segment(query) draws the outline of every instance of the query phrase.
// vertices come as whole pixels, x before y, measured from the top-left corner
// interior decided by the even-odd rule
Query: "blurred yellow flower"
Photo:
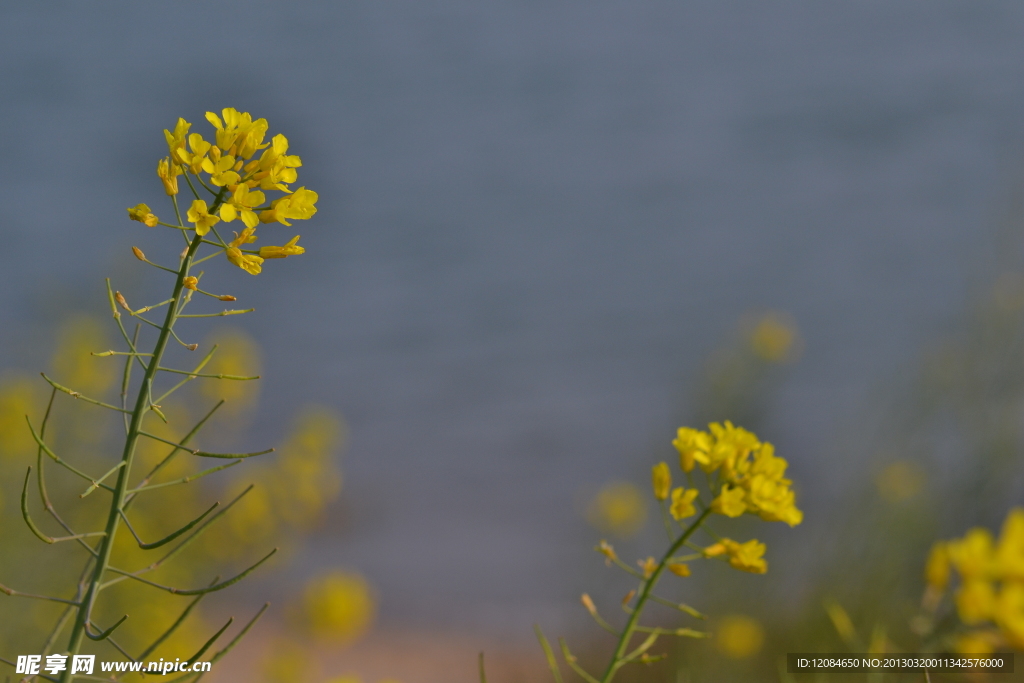
[[[939,591],[944,591],[949,583],[951,575],[951,571],[947,547],[945,543],[941,542],[936,542],[932,547],[929,553],[925,568],[925,580],[928,585]]]
[[[78,315],[71,318],[61,326],[57,333],[57,344],[51,362],[55,377],[61,384],[94,397],[103,394],[115,381],[118,371],[114,364],[92,356],[92,352],[110,348],[111,342],[106,326],[90,316]]]
[[[239,328],[224,327],[216,331],[204,341],[206,346],[217,345],[218,349],[203,371],[213,374],[226,374],[242,376],[251,376],[260,375],[262,370],[261,352],[259,346],[251,336]],[[223,399],[227,402],[220,411],[234,417],[254,407],[259,397],[259,382],[206,381],[198,385],[200,394],[212,402]]]
[[[263,663],[263,680],[267,683],[295,683],[299,681],[308,681],[313,678],[310,664],[311,660],[310,653],[302,646],[297,643],[281,639],[278,639],[267,647],[268,654]]]
[[[375,616],[376,606],[369,585],[363,577],[354,573],[335,571],[323,576],[310,580],[305,587],[303,598],[303,615],[307,626],[314,635],[344,642],[352,641],[365,633],[370,627]]]
[[[693,470],[698,452],[704,459],[711,446],[711,438],[707,433],[688,427],[680,427],[677,432],[677,437],[672,443],[679,453],[681,469],[685,472],[689,472]]]
[[[29,377],[15,375],[3,379],[0,383],[0,458],[25,455],[32,451],[35,444],[24,417],[29,414],[33,419],[38,419],[36,412],[41,397],[35,380]]]
[[[999,573],[1002,578],[1024,582],[1024,508],[1017,507],[1011,510],[1003,524],[996,552],[996,561],[998,565]]]
[[[671,486],[671,474],[668,464],[663,461],[652,467],[652,485],[654,496],[659,501],[665,500],[668,497]]]
[[[758,653],[763,645],[765,634],[760,622],[750,616],[738,614],[721,617],[715,630],[715,641],[718,650],[727,657],[735,659],[743,659],[748,658]]]
[[[995,591],[992,583],[983,579],[974,579],[966,582],[956,591],[955,600],[958,613],[962,622],[968,625],[975,625],[992,617],[995,605]]]
[[[919,494],[923,487],[925,478],[923,470],[913,462],[902,460],[887,465],[876,477],[876,486],[883,499],[891,503],[898,503],[912,498]]]
[[[960,575],[966,580],[987,578],[991,576],[995,567],[994,560],[994,545],[992,535],[987,529],[977,527],[968,531],[964,538],[947,542],[947,551],[951,562],[956,568]]]
[[[674,519],[679,520],[696,514],[696,509],[693,503],[699,493],[697,489],[684,490],[682,487],[678,487],[672,491],[672,498],[670,508],[670,513]]]
[[[601,531],[621,537],[629,537],[639,531],[646,523],[647,515],[646,501],[639,488],[630,482],[615,482],[607,485],[598,492],[587,508],[587,519]]]
[[[788,359],[798,339],[796,326],[788,316],[777,312],[769,312],[761,318],[752,331],[750,337],[750,346],[755,355],[763,360],[774,363],[782,362]]]
[[[714,499],[711,504],[711,509],[715,512],[730,517],[738,517],[746,511],[746,507],[744,502],[745,494],[744,490],[739,488],[731,488],[727,484],[722,487],[719,496]]]
[[[673,562],[668,564],[667,563],[667,568],[674,574],[681,577],[687,577],[691,575],[691,571],[689,567],[686,563],[678,562]]]
[[[715,557],[727,555],[729,564],[737,569],[753,573],[765,573],[767,569],[767,564],[763,557],[766,550],[765,544],[753,539],[742,544],[727,538],[723,538],[717,543],[704,549],[702,554],[706,557]]]

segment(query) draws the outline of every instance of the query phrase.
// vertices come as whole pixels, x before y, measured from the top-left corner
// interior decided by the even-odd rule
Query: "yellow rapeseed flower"
[[[955,600],[958,614],[962,622],[968,625],[975,625],[990,619],[993,615],[995,604],[995,592],[993,584],[989,581],[982,579],[971,579],[962,584],[955,594]]]
[[[255,228],[259,222],[259,216],[252,210],[266,201],[264,193],[259,191],[251,191],[246,184],[238,184],[230,196],[222,206],[219,212],[220,218],[226,222],[231,222],[240,216],[244,224],[250,228]]]
[[[1018,507],[1011,510],[1003,524],[996,551],[996,559],[999,575],[1004,579],[1024,582],[1024,508]]]
[[[193,276],[188,276],[183,279],[183,287],[193,291],[197,290],[198,283],[198,279]]]
[[[300,187],[292,194],[284,196],[272,202],[270,209],[261,212],[260,221],[265,223],[278,222],[290,226],[289,220],[309,219],[318,211],[314,205],[319,198],[316,192]]]
[[[141,222],[149,227],[153,227],[157,225],[159,220],[146,204],[142,203],[127,209],[130,219]]]
[[[961,539],[948,542],[947,547],[950,561],[965,580],[990,578],[995,568],[994,545],[991,533],[986,529],[978,527],[972,529]]]
[[[262,189],[267,190],[275,189],[290,192],[287,183],[294,183],[297,179],[297,172],[295,168],[302,166],[299,156],[286,154],[289,144],[285,136],[280,134],[273,137],[271,148],[265,150],[257,162],[251,162],[247,169],[254,171],[253,182],[257,182]]]
[[[696,514],[696,509],[693,503],[699,493],[697,489],[691,489],[685,490],[681,487],[678,487],[671,492],[670,514],[677,520],[683,519]]]
[[[234,169],[236,162],[235,157],[230,155],[217,156],[216,152],[217,148],[212,147],[210,156],[206,158],[202,161],[202,169],[210,174],[210,180],[212,184],[219,187],[236,185],[240,181],[241,177]]]
[[[209,214],[207,204],[204,200],[195,199],[187,212],[187,217],[189,221],[194,223],[196,232],[201,236],[206,235],[212,226],[219,222],[220,218],[214,215]]]
[[[711,438],[709,434],[687,427],[679,427],[676,438],[672,443],[679,453],[681,469],[685,472],[689,472],[693,470],[698,452],[703,458],[711,447]]]
[[[260,248],[259,255],[265,259],[283,258],[293,255],[302,255],[306,250],[301,246],[297,245],[300,236],[296,235],[287,243],[283,246],[265,246]]]
[[[216,143],[219,148],[234,156],[246,159],[250,157],[258,150],[267,147],[261,143],[269,127],[265,118],[253,121],[249,113],[239,112],[233,108],[224,108],[221,113],[223,120],[212,112],[206,112],[206,118],[216,129]]]
[[[164,130],[165,138],[167,142],[171,160],[182,165],[188,165],[189,155],[186,149],[186,137],[190,128],[191,124],[184,119],[179,117],[175,126],[173,133],[166,129]]]
[[[671,473],[666,462],[660,462],[652,468],[652,484],[654,496],[657,500],[662,501],[668,497],[671,486]]]
[[[743,514],[746,510],[746,506],[744,502],[745,494],[744,490],[739,488],[732,488],[727,484],[722,487],[719,496],[714,499],[711,504],[711,509],[716,513],[735,518]]]
[[[260,273],[262,264],[264,259],[258,256],[241,252],[237,247],[228,247],[225,251],[228,261],[249,273],[255,275]]]
[[[730,565],[737,569],[753,573],[765,573],[767,569],[767,564],[763,557],[766,548],[765,544],[754,539],[741,544],[726,537],[717,543],[704,549],[703,553],[705,557],[718,557],[727,554]]]
[[[1016,582],[1005,582],[996,601],[994,618],[1002,633],[1013,649],[1024,649],[1024,584]]]

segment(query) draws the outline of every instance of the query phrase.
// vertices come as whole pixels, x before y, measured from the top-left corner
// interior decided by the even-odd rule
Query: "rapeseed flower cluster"
[[[963,653],[991,653],[996,647],[1005,646],[1024,650],[1024,508],[1017,507],[1009,512],[997,540],[986,528],[972,528],[961,538],[934,543],[925,566],[925,578],[930,593],[941,596],[948,588],[955,573],[959,578],[959,585],[952,596],[961,622],[972,629],[960,634],[956,647]]]
[[[785,459],[775,456],[773,444],[759,441],[752,433],[727,421],[723,424],[711,423],[707,432],[685,427],[680,428],[673,443],[679,454],[680,468],[690,474],[698,464],[705,473],[717,475],[717,482],[712,483],[716,495],[711,505],[714,512],[730,517],[738,517],[745,513],[756,514],[766,521],[782,521],[793,527],[801,523],[804,514],[795,506],[795,494],[791,488],[792,482],[784,476],[788,464]]]
[[[173,130],[164,130],[169,154],[157,163],[157,173],[166,194],[172,198],[179,221],[177,225],[162,222],[145,203],[128,209],[130,218],[151,227],[158,225],[192,231],[204,239],[211,231],[216,239],[207,242],[222,249],[229,262],[251,274],[259,274],[266,259],[287,257],[304,253],[296,235],[283,246],[264,246],[257,249],[244,247],[257,239],[255,232],[260,223],[277,223],[291,227],[290,221],[311,218],[316,212],[317,193],[304,187],[291,188],[298,178],[297,168],[302,165],[300,157],[289,153],[289,140],[280,133],[267,142],[268,122],[262,118],[254,120],[250,114],[226,107],[220,115],[207,111],[206,118],[214,129],[214,141],[205,140],[199,133],[190,132],[192,124],[180,117]],[[185,211],[190,227],[181,223],[177,200],[182,175],[195,198]],[[218,234],[216,225],[240,220],[246,227],[228,242]],[[210,202],[198,195],[197,185],[209,193]],[[268,200],[267,191],[285,193],[276,199]]]

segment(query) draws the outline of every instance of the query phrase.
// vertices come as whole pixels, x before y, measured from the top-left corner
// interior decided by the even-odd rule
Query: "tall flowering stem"
[[[682,426],[673,441],[687,485],[673,488],[671,468],[664,461],[652,467],[652,486],[654,497],[661,507],[669,544],[658,561],[653,556],[638,561],[639,571],[621,560],[612,546],[602,539],[596,549],[604,555],[608,565],[614,564],[641,582],[622,599],[622,607],[629,616],[620,631],[600,615],[592,598],[586,594],[581,595],[581,602],[600,627],[617,636],[617,643],[608,664],[600,678],[588,673],[572,654],[564,639],[559,640],[565,663],[587,683],[611,683],[621,667],[633,663],[650,664],[666,657],[648,653],[661,636],[704,638],[711,634],[687,627],[673,628],[643,626],[640,622],[645,609],[653,602],[672,608],[696,619],[706,619],[705,615],[688,605],[657,596],[654,591],[667,570],[681,579],[691,575],[689,563],[695,560],[714,559],[724,560],[735,569],[757,574],[766,573],[765,545],[755,539],[741,543],[708,531],[705,525],[713,515],[735,518],[745,514],[756,515],[766,521],[783,521],[793,527],[801,522],[804,514],[796,507],[790,480],[784,477],[788,462],[774,455],[774,446],[760,441],[753,433],[726,422],[710,424],[707,432]],[[562,683],[561,672],[553,651],[538,625],[535,629],[556,683]],[[698,530],[706,531],[714,542],[707,546],[696,545],[693,538]],[[698,465],[704,476],[704,486],[697,484]],[[647,636],[634,648],[633,641],[638,634]]]
[[[144,575],[171,560],[253,487],[211,515],[217,504],[165,538],[145,543],[131,523],[128,510],[138,496],[150,490],[186,483],[241,463],[245,458],[270,453],[273,449],[249,453],[211,453],[186,445],[224,401],[215,406],[177,442],[144,430],[145,421],[151,414],[168,423],[160,404],[186,383],[197,378],[252,381],[258,378],[200,372],[213,355],[212,349],[192,372],[162,365],[171,339],[194,352],[199,345],[183,342],[173,328],[179,320],[249,313],[252,309],[183,314],[193,295],[200,294],[221,301],[236,301],[237,296],[212,294],[200,288],[203,273],[191,274],[195,265],[223,253],[227,262],[253,275],[261,273],[264,260],[303,254],[296,235],[283,246],[245,247],[256,240],[256,227],[263,222],[290,225],[289,220],[309,219],[316,211],[316,193],[301,187],[293,191],[288,185],[296,180],[299,157],[286,154],[289,145],[283,134],[264,144],[267,122],[229,108],[220,115],[206,114],[216,130],[216,144],[206,143],[198,133],[188,134],[191,124],[180,118],[173,131],[164,131],[170,155],[158,163],[157,174],[173,204],[176,223],[162,222],[145,203],[128,209],[129,218],[150,227],[165,226],[181,233],[187,242],[176,269],[155,264],[137,247],[131,247],[136,258],[174,276],[173,292],[166,301],[132,310],[124,296],[107,285],[112,314],[128,350],[99,352],[95,356],[126,356],[120,407],[90,398],[43,375],[56,393],[64,393],[90,404],[122,413],[126,435],[120,460],[101,476],[88,474],[58,455],[45,440],[50,408],[38,429],[29,421],[29,428],[38,446],[36,469],[40,498],[47,513],[67,532],[66,536],[50,537],[30,518],[27,492],[33,469],[29,467],[21,499],[22,516],[33,534],[46,543],[74,541],[89,553],[73,599],[29,594],[0,585],[0,591],[8,596],[54,601],[68,606],[43,645],[43,655],[49,655],[70,623],[67,648],[54,654],[66,662],[59,678],[43,677],[65,683],[92,676],[73,667],[87,640],[108,642],[129,660],[142,661],[172,636],[202,596],[235,584],[269,559],[276,548],[236,576],[197,588],[178,588],[151,581]],[[129,619],[127,614],[109,626],[96,624],[92,616],[104,589],[130,579],[164,592],[193,598],[180,617],[135,658],[111,637]],[[90,484],[81,498],[101,489],[111,494],[104,530],[77,534],[57,511],[48,495],[43,473],[43,454]],[[112,561],[117,534],[125,525],[143,552],[174,544],[158,561],[134,571],[118,568]],[[225,462],[182,478],[153,482],[163,467],[181,452]],[[144,477],[132,484],[133,464],[142,437],[172,445],[172,451]],[[131,337],[123,325],[122,311],[158,332],[150,353],[138,351],[139,326]],[[183,223],[177,197],[181,175],[195,198],[186,213],[189,224]],[[264,612],[266,604],[227,645],[209,656],[208,661],[216,661],[228,652]],[[215,226],[240,219],[245,227],[229,242],[222,239]],[[127,404],[132,369],[138,364],[144,372],[132,407]],[[160,372],[186,376],[161,394],[155,394]],[[230,620],[189,661],[200,658],[230,626]],[[161,325],[148,319],[143,314],[167,305]],[[264,191],[280,191],[284,195],[268,203]],[[198,194],[197,186],[210,193],[210,204]],[[172,680],[194,679],[202,673],[188,673]],[[213,247],[213,253],[200,257],[202,247]],[[42,674],[33,670],[30,680]],[[117,475],[112,485],[106,480]]]
[[[644,580],[642,588],[632,612],[628,619],[613,655],[601,679],[601,683],[610,683],[616,673],[620,668],[634,659],[627,657],[627,651],[635,634],[643,610],[651,596],[654,588],[668,566],[670,560],[685,544],[707,519],[711,512],[710,508],[706,508],[699,516],[675,541],[665,553],[654,569],[649,578]],[[644,652],[637,652],[638,657]]]

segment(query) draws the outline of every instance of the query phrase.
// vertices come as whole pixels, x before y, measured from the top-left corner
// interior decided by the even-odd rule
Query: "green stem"
[[[145,417],[148,412],[152,386],[175,321],[183,288],[183,282],[188,273],[192,259],[202,240],[197,234],[190,243],[189,248],[178,270],[172,297],[173,302],[169,307],[140,387],[128,431],[122,456],[123,465],[120,469],[114,489],[103,540],[96,558],[93,573],[81,602],[70,637],[68,648],[69,659],[78,654],[87,631],[90,616],[97,597],[98,590],[108,569],[117,530],[129,482],[129,477],[132,461]],[[75,679],[68,668],[61,674],[60,683],[69,683]]]
[[[710,508],[704,510],[696,520],[679,536],[666,552],[651,575],[645,582],[632,612],[621,635],[615,652],[599,683],[610,683],[613,679],[615,674],[622,665],[632,637],[637,630],[640,616],[646,603],[651,596],[653,589],[664,570],[669,559],[673,557],[677,550],[684,545],[710,514]]]

